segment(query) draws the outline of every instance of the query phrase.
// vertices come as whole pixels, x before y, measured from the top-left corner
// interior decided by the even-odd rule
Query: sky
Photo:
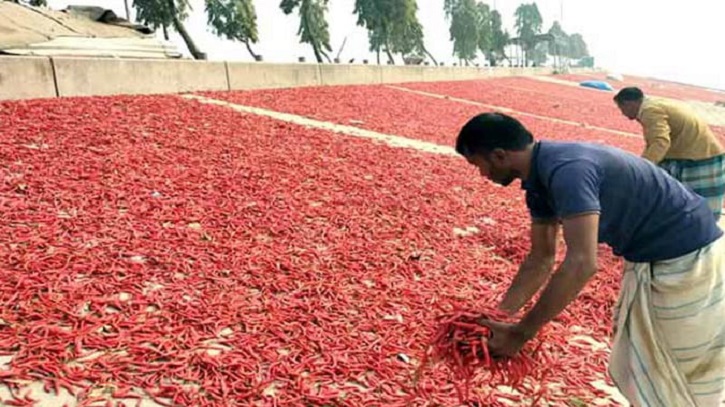
[[[725,25],[721,22],[725,13],[725,0],[536,0],[544,21],[544,31],[548,29],[554,21],[559,20],[567,33],[582,33],[598,67],[617,73],[647,76],[725,89],[725,54],[718,40],[725,39]],[[262,54],[266,62],[294,62],[302,55],[309,61],[314,61],[314,55],[308,45],[300,44],[297,35],[299,20],[296,15],[285,16],[279,8],[279,0],[254,0],[258,18],[260,42],[252,47],[256,53]],[[355,0],[331,0],[327,16],[329,22],[333,57],[337,54],[346,37],[347,41],[340,55],[341,60],[346,61],[352,58],[376,61],[374,55],[368,52],[367,33],[365,29],[356,25],[356,16],[352,14]],[[193,10],[185,25],[201,50],[207,53],[209,60],[252,61],[243,45],[217,38],[207,27],[203,0],[191,0]],[[443,0],[418,0],[418,17],[424,28],[426,47],[437,59],[449,65],[455,62],[452,52],[453,46],[449,38],[449,25],[443,13]],[[49,0],[50,7],[60,9],[70,4],[102,6],[113,9],[119,16],[126,16],[122,0]],[[522,0],[486,0],[502,14],[505,28],[513,32],[514,12]],[[175,33],[172,38],[182,52],[188,55],[185,45]]]

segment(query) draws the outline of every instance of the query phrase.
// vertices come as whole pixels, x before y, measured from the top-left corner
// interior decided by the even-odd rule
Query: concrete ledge
[[[321,85],[349,85],[378,84],[383,83],[382,75],[383,67],[375,65],[345,65],[337,64],[335,65],[320,65],[321,79]]]
[[[53,58],[59,97],[74,96],[110,95],[127,94],[150,94],[173,93],[209,90],[229,90],[226,67],[224,62],[213,62],[164,60],[100,59],[80,58]]]
[[[236,63],[228,62],[227,65],[229,81],[229,90],[235,90],[271,88],[313,86],[317,86],[321,85],[321,81],[320,66],[316,64],[283,64],[261,63]]]
[[[54,74],[50,59],[39,57],[10,57],[2,56],[0,60],[0,100],[14,100],[38,98],[51,98],[57,96],[54,80]]]
[[[415,82],[419,82],[423,81],[423,67],[417,66],[403,66],[397,67],[383,66],[381,70],[381,79],[382,83],[394,83]],[[395,68],[397,69],[390,69]]]
[[[245,63],[180,60],[146,60],[95,58],[76,58],[56,57],[50,58],[1,56],[0,61],[0,100],[56,97],[134,94],[157,94],[289,87],[417,82],[471,80],[502,76],[551,74],[550,68],[491,68],[461,67],[353,65],[343,64],[305,64]]]

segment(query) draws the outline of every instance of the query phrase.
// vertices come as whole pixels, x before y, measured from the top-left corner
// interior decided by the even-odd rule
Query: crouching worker
[[[456,142],[456,150],[485,177],[506,187],[519,178],[526,193],[526,203],[532,219],[530,253],[519,270],[499,307],[514,314],[544,285],[543,293],[532,309],[514,325],[487,320],[480,322],[493,330],[489,349],[494,355],[508,356],[515,354],[574,299],[597,270],[597,247],[600,242],[610,245],[615,254],[625,259],[621,290],[614,314],[615,334],[608,371],[621,392],[635,406],[720,406],[725,399],[725,240],[705,200],[647,160],[621,150],[596,144],[535,141],[531,133],[516,119],[499,113],[486,113],[473,118],[462,128]],[[552,276],[558,229],[561,222],[566,247],[566,258]]]
[[[725,197],[725,150],[706,122],[684,103],[660,98],[646,97],[639,88],[629,87],[622,90],[613,98],[623,114],[629,119],[639,121],[643,128],[646,145],[642,157],[656,164],[683,183],[705,198],[717,219],[721,216]]]

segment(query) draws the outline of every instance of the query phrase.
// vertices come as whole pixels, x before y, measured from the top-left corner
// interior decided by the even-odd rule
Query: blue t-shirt
[[[723,233],[717,225],[714,215],[704,199],[648,161],[622,150],[601,145],[584,143],[562,143],[540,141],[534,147],[529,177],[521,184],[526,191],[526,202],[533,218],[558,219],[581,213],[596,212],[600,214],[599,241],[611,246],[615,254],[631,262],[652,262],[675,258],[699,249],[718,239]]]

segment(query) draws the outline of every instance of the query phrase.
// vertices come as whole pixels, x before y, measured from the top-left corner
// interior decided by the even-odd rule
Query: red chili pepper
[[[585,291],[539,338],[547,344],[535,352],[533,343],[512,361],[492,359],[487,351],[485,330],[473,330],[477,313],[451,314],[451,308],[491,309],[529,250],[529,221],[521,191],[496,187],[474,175],[460,158],[389,146],[170,96],[113,96],[0,103],[0,158],[0,208],[3,212],[0,295],[5,310],[0,317],[0,354],[14,357],[0,373],[0,383],[13,386],[28,380],[49,381],[57,394],[62,387],[82,398],[97,385],[114,384],[118,391],[150,392],[176,405],[222,406],[228,397],[243,405],[299,405],[322,384],[327,402],[348,405],[455,404],[456,391],[482,405],[497,405],[495,383],[510,383],[523,394],[517,401],[524,405],[540,396],[563,405],[556,395],[537,393],[548,381],[558,383],[588,403],[596,393],[589,383],[606,374],[607,349],[589,350],[568,342],[573,335],[585,335],[607,344],[621,261],[604,249],[599,253],[600,271]],[[217,98],[450,146],[463,122],[481,111],[481,106],[415,94],[382,86],[350,86],[205,94]],[[541,139],[579,139],[606,143],[639,153],[643,140],[531,116],[537,114],[639,133],[621,118],[608,97],[587,97],[576,107],[584,92],[523,79],[413,84],[405,87],[473,99],[523,111],[519,116]],[[448,343],[455,375],[432,368],[423,377],[420,368],[441,354],[425,348],[418,364],[412,356],[428,343]],[[405,380],[415,371],[415,390]],[[202,355],[210,348],[221,348],[214,356]],[[438,329],[447,322],[454,333]]]

